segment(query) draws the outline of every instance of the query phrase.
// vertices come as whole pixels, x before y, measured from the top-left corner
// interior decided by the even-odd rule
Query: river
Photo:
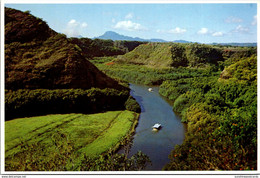
[[[161,170],[165,164],[169,162],[168,156],[174,148],[176,144],[182,144],[185,136],[186,129],[185,124],[182,123],[180,118],[173,112],[172,108],[172,104],[159,94],[159,87],[152,87],[154,91],[150,92],[148,90],[149,86],[133,84],[130,84],[131,94],[137,101],[141,107],[141,112],[138,125],[133,140],[133,144],[130,151],[129,156],[131,156],[140,150],[144,153],[149,156],[150,160],[152,161],[152,165],[147,166],[146,170]],[[158,131],[152,131],[152,127],[155,123],[160,123],[163,127]]]

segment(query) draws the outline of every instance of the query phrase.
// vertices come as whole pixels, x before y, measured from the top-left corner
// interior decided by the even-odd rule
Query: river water
[[[182,144],[185,136],[186,128],[179,117],[173,112],[172,108],[172,104],[159,94],[159,87],[153,87],[153,92],[148,91],[149,86],[142,85],[130,84],[131,94],[137,101],[141,107],[141,112],[138,127],[137,125],[135,136],[134,134],[133,144],[130,151],[129,156],[131,156],[140,150],[144,153],[149,156],[150,160],[152,161],[152,165],[147,166],[146,170],[161,170],[165,164],[169,162],[168,156],[174,148],[176,144]],[[155,123],[160,123],[163,127],[158,131],[153,131],[152,127]]]

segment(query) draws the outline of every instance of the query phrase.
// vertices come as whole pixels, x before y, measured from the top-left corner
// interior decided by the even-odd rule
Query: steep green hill
[[[118,56],[118,61],[121,61],[133,64],[146,65],[156,67],[170,67],[172,64],[171,45],[168,43],[163,44],[161,43],[147,43],[149,44],[144,44],[139,46],[132,51],[122,56]]]
[[[220,46],[207,45],[203,44],[191,43],[186,44],[174,43],[148,43],[140,45],[132,51],[126,54],[117,57],[117,62],[141,65],[146,65],[144,66],[159,68],[178,67],[182,66],[183,67],[206,67],[211,65],[216,66],[223,61],[228,58],[243,57],[248,57],[255,53],[256,53],[256,48],[252,48],[232,47],[232,48]]]
[[[134,102],[129,98],[129,89],[121,85],[115,80],[109,77],[88,61],[81,48],[77,45],[72,43],[71,39],[67,39],[65,35],[57,33],[48,27],[46,23],[39,18],[35,17],[28,12],[23,12],[9,8],[5,8],[5,82],[6,96],[5,94],[6,121],[16,117],[20,117],[40,115],[56,113],[88,113],[101,112],[109,110],[123,110],[128,107],[128,102]],[[100,94],[101,89],[105,89]],[[138,104],[134,109],[138,108]]]
[[[77,45],[73,44],[67,39],[65,35],[59,34],[50,29],[46,23],[40,19],[31,15],[29,12],[23,12],[13,9],[5,8],[5,77],[5,88],[14,90],[23,88],[32,89],[43,88],[47,89],[68,88],[82,88],[87,89],[92,87],[107,88],[124,89],[124,87],[120,86],[117,82],[100,71],[85,58],[81,53],[81,49]]]

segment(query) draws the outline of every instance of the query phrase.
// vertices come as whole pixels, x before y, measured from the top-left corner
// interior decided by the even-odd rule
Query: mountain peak
[[[122,35],[113,31],[106,31],[104,34],[98,37],[94,37],[100,39],[109,39],[114,41],[118,40],[129,41],[140,41],[155,42],[166,42],[165,40],[159,39],[144,39],[137,37],[134,38],[129,36]]]
[[[112,34],[119,35],[119,34],[113,31],[107,31],[103,34],[106,35],[111,35]]]

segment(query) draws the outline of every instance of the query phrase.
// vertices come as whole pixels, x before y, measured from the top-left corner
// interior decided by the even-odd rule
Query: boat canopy
[[[152,127],[157,129],[161,127],[161,124],[157,123]]]

